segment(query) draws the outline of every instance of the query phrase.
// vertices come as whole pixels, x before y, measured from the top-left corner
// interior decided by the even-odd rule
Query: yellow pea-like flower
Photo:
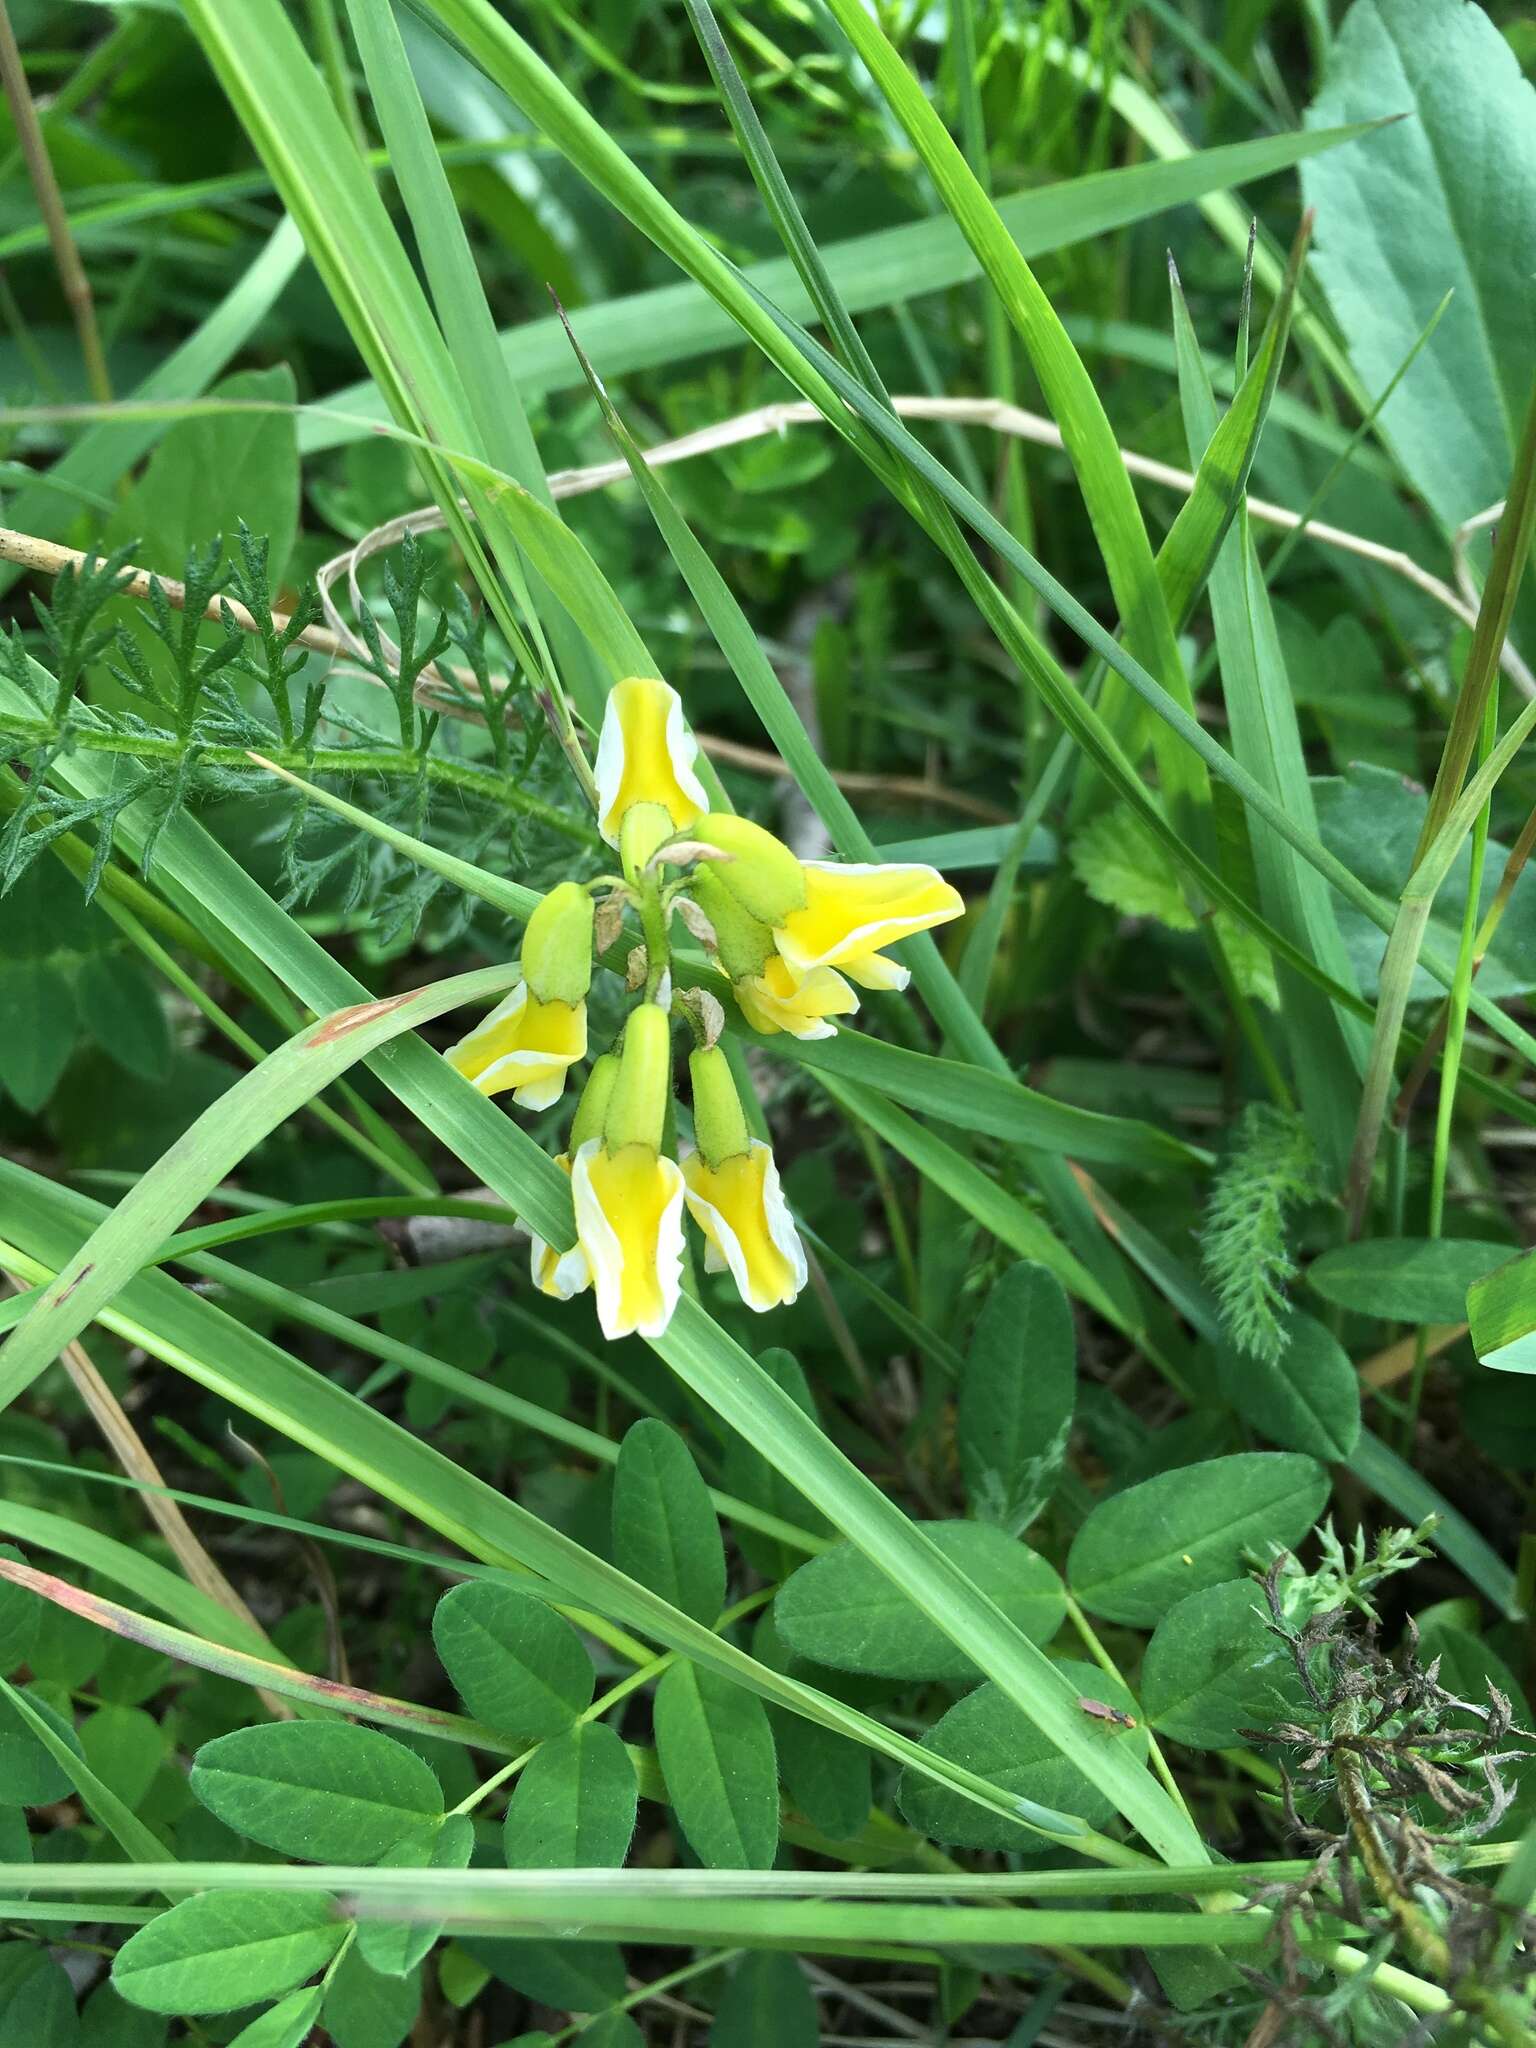
[[[610,845],[620,846],[626,819],[637,807],[645,807],[639,823],[643,847],[635,846],[635,858],[642,864],[663,840],[688,826],[708,809],[708,798],[695,770],[699,746],[686,726],[679,694],[658,677],[629,677],[615,684],[607,699],[594,769],[600,832]]]
[[[744,1303],[759,1313],[794,1301],[806,1282],[808,1262],[784,1196],[770,1146],[751,1136],[726,1054],[716,1047],[695,1051],[690,1057],[696,1149],[683,1163],[687,1207],[706,1240],[706,1271],[729,1271]]]
[[[577,1152],[572,1166],[573,1195],[581,1249],[590,1270],[601,1328],[610,1340],[633,1333],[655,1337],[665,1330],[676,1307],[681,1285],[684,1182],[678,1163],[637,1142],[610,1151],[601,1139],[592,1139]]]
[[[688,1210],[706,1239],[705,1264],[707,1271],[729,1270],[744,1303],[759,1313],[794,1301],[807,1278],[806,1256],[782,1190],[770,1145],[754,1138],[746,1150],[711,1168],[701,1152],[690,1155],[682,1164]]]
[[[510,1090],[517,1105],[539,1111],[553,1105],[563,1092],[567,1071],[587,1050],[586,1002],[539,1001],[525,981],[519,981],[504,1001],[444,1055],[452,1066],[487,1096]]]
[[[854,1013],[859,1007],[857,995],[841,974],[829,967],[817,967],[798,979],[783,958],[774,953],[764,963],[759,973],[737,979],[733,985],[737,1001],[750,1028],[765,1034],[783,1031],[804,1040],[832,1037],[837,1032],[832,1017]]]
[[[549,1107],[560,1098],[569,1066],[585,1056],[587,1045],[586,997],[591,977],[594,910],[590,893],[574,882],[564,882],[549,891],[528,919],[521,960],[522,977],[505,1000],[444,1055],[452,1066],[487,1096],[511,1090],[518,1106],[538,1111]]]
[[[642,1002],[630,1015],[601,1108],[601,1129],[588,1136],[580,1113],[573,1134],[572,1188],[579,1247],[588,1264],[602,1331],[610,1340],[630,1334],[661,1335],[671,1318],[681,1291],[684,1183],[678,1164],[660,1151],[670,1093],[670,1028],[666,1012],[653,1002]]]
[[[815,861],[802,863],[806,903],[786,913],[773,930],[776,949],[793,974],[802,979],[818,968],[836,968],[867,989],[905,988],[910,970],[881,957],[883,947],[961,916],[965,905],[957,890],[929,865],[853,864]]]

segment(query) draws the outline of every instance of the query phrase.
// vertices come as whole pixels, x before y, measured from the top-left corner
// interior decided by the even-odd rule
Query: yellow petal
[[[682,1164],[689,1211],[703,1233],[713,1258],[707,1264],[722,1262],[729,1270],[745,1305],[760,1312],[793,1302],[808,1277],[805,1254],[782,1192],[771,1148],[761,1140],[752,1140],[749,1149],[710,1169],[702,1154],[693,1154]]]
[[[531,995],[526,984],[520,981],[502,1003],[444,1055],[452,1066],[487,1096],[512,1089],[515,1102],[528,1109],[546,1109],[560,1098],[569,1066],[586,1055],[587,1037],[585,1003],[541,1002]]]
[[[827,1038],[836,1034],[830,1018],[858,1010],[858,998],[843,976],[829,967],[815,967],[798,980],[783,958],[774,955],[765,963],[761,974],[736,981],[735,994],[746,1020],[753,1029],[766,1034],[783,1031],[802,1039]]]
[[[806,907],[789,913],[774,934],[778,952],[795,974],[804,976],[817,966],[844,967],[857,978],[855,963],[872,973],[866,963],[877,950],[961,915],[965,906],[957,891],[931,867],[921,865],[805,862]],[[891,985],[867,980],[865,985]]]
[[[698,744],[687,730],[678,693],[658,678],[630,677],[614,685],[605,708],[594,772],[598,795],[599,829],[608,843],[617,846],[624,815],[634,804],[659,804],[669,816],[674,831],[689,825],[708,810],[708,797],[694,770]]]
[[[589,1263],[580,1242],[564,1253],[557,1252],[535,1233],[530,1231],[530,1263],[533,1282],[540,1292],[557,1299],[568,1300],[592,1284]],[[569,1154],[556,1155],[554,1163],[569,1177],[573,1168]]]
[[[579,1239],[590,1265],[600,1325],[609,1340],[635,1332],[654,1337],[666,1329],[678,1299],[681,1279],[683,1178],[678,1165],[642,1144],[629,1144],[610,1154],[597,1138],[579,1148],[572,1167],[573,1195]]]

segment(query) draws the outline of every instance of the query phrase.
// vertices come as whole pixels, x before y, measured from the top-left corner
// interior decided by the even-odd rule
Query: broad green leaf
[[[1217,1354],[1221,1391],[1243,1417],[1279,1448],[1303,1453],[1328,1463],[1346,1459],[1359,1436],[1361,1415],[1358,1373],[1335,1336],[1320,1321],[1293,1309],[1284,1318],[1288,1342],[1273,1363],[1225,1345]]]
[[[508,1866],[514,1868],[620,1867],[627,1855],[636,1820],[637,1784],[633,1763],[622,1741],[609,1725],[592,1721],[542,1743],[516,1781],[504,1824],[503,1849]]]
[[[163,2017],[126,2004],[108,1977],[101,1982],[86,2001],[81,2014],[80,2048],[165,2048],[169,2022]]]
[[[42,1947],[30,1942],[10,1941],[0,1943],[0,2040],[29,2048],[73,2048],[78,2038],[78,2025],[72,1985],[61,1965]]]
[[[773,1736],[762,1701],[690,1662],[677,1662],[663,1676],[655,1692],[653,1715],[657,1754],[677,1820],[695,1854],[708,1867],[766,1869],[772,1866],[779,1838],[779,1801]]]
[[[23,957],[0,961],[0,1086],[23,1111],[36,1112],[50,1099],[69,1059],[78,1035],[78,1015],[71,981],[57,964],[47,959]]]
[[[560,2010],[593,2013],[617,2003],[625,1994],[626,1982],[623,1954],[616,1946],[588,1940],[530,1939],[498,1940],[465,1937],[460,1945],[499,1980],[528,1997]]]
[[[403,1838],[377,1859],[380,1870],[466,1869],[474,1847],[474,1824],[468,1814],[448,1814],[437,1829]],[[441,1929],[433,1924],[394,1922],[384,1919],[363,1918],[358,1924],[357,1947],[373,1969],[399,1978],[408,1974],[432,1947]]]
[[[1467,1290],[1511,1258],[1512,1246],[1478,1239],[1379,1238],[1362,1240],[1321,1254],[1307,1269],[1307,1283],[1320,1298],[1354,1313],[1413,1324],[1455,1324],[1467,1319]]]
[[[648,1417],[633,1424],[624,1437],[614,1473],[612,1518],[614,1559],[618,1565],[697,1620],[711,1626],[725,1605],[726,1565],[718,1521],[706,1487],[683,1440],[666,1423]]]
[[[162,1082],[169,1076],[174,1048],[166,1012],[157,987],[148,974],[127,954],[103,951],[84,961],[74,989],[82,1020],[90,1034],[116,1063],[138,1078],[152,1082]]]
[[[613,2011],[602,2015],[581,2031],[578,2040],[587,2044],[587,2048],[646,2048],[645,2038],[635,2020],[626,2012]]]
[[[140,1708],[107,1704],[93,1711],[78,1729],[84,1756],[99,1778],[132,1809],[141,1806],[170,1745],[167,1737],[153,1717]]]
[[[410,1831],[438,1819],[442,1811],[442,1792],[433,1770],[412,1751],[379,1731],[355,1725],[309,1721],[258,1725],[236,1730],[201,1746],[194,1759],[190,1783],[200,1802],[235,1831],[282,1854],[319,1862],[368,1863],[380,1857]]]
[[[743,1436],[732,1432],[726,1446],[723,1469],[726,1486],[735,1495],[776,1516],[815,1531],[819,1544],[827,1540],[822,1534],[829,1526],[811,1502]],[[735,1533],[744,1556],[764,1577],[775,1581],[787,1577],[801,1561],[805,1552],[742,1524]],[[759,1354],[758,1363],[810,1418],[816,1419],[816,1404],[802,1368],[791,1353],[771,1346]]]
[[[1065,1457],[1075,1398],[1077,1352],[1070,1308],[1058,1279],[1041,1267],[1022,1262],[1008,1269],[989,1291],[973,1334],[960,1384],[957,1411],[957,1444],[969,1502],[978,1519],[999,1525],[1009,1536],[1018,1536],[1050,1498]]]
[[[302,2048],[319,2017],[324,1999],[323,1988],[318,1986],[295,1989],[243,2028],[230,2044],[228,2048]]]
[[[923,1746],[982,1770],[1022,1799],[1051,1805],[1064,1804],[1093,1823],[1108,1819],[1112,1805],[1096,1782],[1060,1757],[998,1688],[988,1683],[965,1695],[924,1735]],[[909,1771],[902,1774],[898,1795],[903,1814],[919,1831],[944,1843],[996,1850],[1030,1850],[1029,1830],[989,1814],[967,1815],[942,1787],[930,1786]],[[1138,1725],[1128,1728],[1075,1708],[1106,1755],[1116,1751],[1142,1764],[1148,1754],[1148,1736],[1135,1700],[1124,1685],[1095,1666],[1064,1659],[1057,1668],[1076,1694],[1129,1714]]]
[[[1503,1261],[1473,1280],[1464,1299],[1474,1347],[1481,1364],[1496,1370],[1527,1373],[1536,1371],[1536,1259],[1527,1252]]]
[[[1175,867],[1144,820],[1133,812],[1116,808],[1101,812],[1071,840],[1070,858],[1073,871],[1088,893],[1098,902],[1126,917],[1150,917],[1173,930],[1193,930],[1196,920],[1187,903]]]
[[[272,592],[281,590],[298,523],[300,481],[293,414],[283,411],[228,411],[179,420],[168,429],[142,474],[109,522],[102,543],[104,550],[132,541],[135,563],[169,577],[183,577],[190,551],[204,549],[220,535],[232,555],[241,521],[270,542],[268,569]],[[212,388],[211,398],[292,405],[297,394],[292,370],[283,366],[265,370],[240,371]]]
[[[1238,1576],[1250,1551],[1267,1560],[1271,1547],[1296,1545],[1323,1510],[1329,1491],[1327,1474],[1312,1458],[1286,1453],[1242,1453],[1164,1472],[1098,1504],[1079,1531],[1068,1556],[1067,1581],[1074,1596],[1091,1611],[1113,1621],[1150,1627],[1183,1595]]]
[[[1262,1591],[1251,1578],[1209,1586],[1178,1601],[1157,1624],[1142,1664],[1139,1693],[1146,1716],[1159,1735],[1194,1748],[1228,1748],[1242,1743],[1244,1729],[1265,1728],[1294,1713],[1302,1694],[1291,1653],[1268,1625]]]
[[[414,1970],[403,1975],[380,1974],[372,1968],[354,1943],[342,1960],[324,1995],[324,2022],[337,2048],[399,2048],[412,2028],[421,2006],[420,1974]]]
[[[0,1694],[0,1785],[5,1803],[26,1806],[48,1804],[68,1796],[71,1786],[70,1778],[33,1729],[11,1697]],[[84,1759],[77,1734],[52,1705],[38,1695],[22,1689],[19,1695],[54,1730],[56,1736]]]
[[[893,1678],[968,1681],[977,1676],[977,1665],[960,1645],[919,1612],[892,1580],[851,1544],[844,1544],[803,1566],[783,1585],[774,1603],[774,1622],[785,1643],[801,1656],[834,1668]],[[962,1570],[1031,1642],[1044,1645],[1053,1638],[1066,1614],[1062,1581],[1047,1561],[994,1525],[954,1521],[917,1525],[938,1550]]]
[[[872,1794],[872,1777],[869,1753],[859,1745],[796,1716],[769,1709],[780,1772],[788,1797],[810,1825],[832,1840],[856,1837],[869,1819]]]
[[[1373,393],[1384,385],[1449,288],[1455,296],[1423,356],[1382,413],[1381,428],[1408,478],[1447,532],[1503,496],[1510,473],[1514,432],[1530,388],[1529,334],[1536,317],[1536,282],[1522,252],[1536,239],[1536,102],[1510,47],[1484,9],[1448,0],[1355,0],[1331,46],[1324,88],[1307,114],[1308,127],[1406,114],[1330,159],[1315,160],[1302,172],[1304,196],[1317,215],[1315,267],[1362,385]]]
[[[113,1966],[113,1983],[130,2003],[178,2017],[227,2012],[285,1993],[330,1963],[347,1931],[331,1899],[320,1893],[208,1892],[181,1901],[133,1935],[119,1951]]]
[[[510,1583],[475,1578],[452,1589],[437,1605],[432,1624],[436,1650],[457,1691],[476,1718],[503,1732],[533,1739],[563,1733],[591,1699],[595,1677],[590,1658],[571,1625],[542,1601]]]
[[[820,2033],[816,2004],[799,1961],[790,1954],[761,1951],[745,1955],[736,1965],[718,2005],[709,2031],[709,2048],[818,2048]]]

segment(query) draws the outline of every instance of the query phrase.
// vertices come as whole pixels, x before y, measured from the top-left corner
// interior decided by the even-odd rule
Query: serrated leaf
[[[1159,1622],[1146,1651],[1140,1678],[1141,1705],[1155,1731],[1171,1740],[1196,1748],[1227,1748],[1241,1743],[1243,1729],[1268,1727],[1294,1709],[1302,1694],[1291,1653],[1268,1626],[1261,1589],[1251,1578],[1206,1587],[1177,1602]]]
[[[1060,1282],[1042,1267],[1022,1261],[1006,1271],[990,1291],[977,1322],[961,1379],[957,1412],[957,1444],[969,1502],[978,1519],[997,1524],[1010,1536],[1018,1536],[1049,1499],[1064,1461],[1074,1408],[1076,1373],[1075,1339],[1070,1307]]]
[[[848,1542],[803,1565],[781,1589],[774,1604],[774,1620],[784,1642],[801,1656],[840,1669],[893,1678],[969,1681],[978,1674],[967,1654],[908,1601],[897,1584]],[[1054,1636],[1066,1613],[1061,1579],[1047,1561],[994,1526],[977,1522],[919,1523],[924,1534],[975,1582],[1031,1641],[1044,1645]]]
[[[594,1683],[592,1663],[571,1625],[542,1601],[507,1582],[476,1578],[454,1588],[438,1605],[433,1618],[433,1637],[439,1657],[471,1714],[499,1732],[532,1738],[548,1737],[564,1731],[591,1700]]]
[[[181,1901],[131,1936],[119,1951],[113,1966],[113,1981],[122,1996],[137,2005],[178,2017],[227,2012],[285,1993],[327,1965],[345,1938],[346,1928],[332,1899],[319,1894],[232,1891],[203,1893]]]
[[[771,1868],[780,1835],[776,1759],[772,1734],[761,1699],[711,1672],[681,1661],[667,1670],[656,1689],[653,1712],[657,1754],[678,1822],[700,1862],[713,1867],[759,1869]]]
[[[1264,1555],[1271,1546],[1289,1547],[1299,1542],[1324,1508],[1329,1492],[1327,1472],[1311,1458],[1287,1453],[1239,1453],[1164,1472],[1098,1504],[1079,1531],[1068,1556],[1067,1579],[1073,1594],[1094,1614],[1141,1627],[1156,1623],[1171,1603],[1198,1589],[1240,1576],[1249,1553]]]
[[[374,1862],[409,1832],[441,1818],[442,1790],[432,1769],[409,1748],[374,1729],[342,1723],[289,1722],[245,1727],[206,1744],[195,1755],[190,1781],[197,1799],[230,1827],[280,1854],[342,1864]]]
[[[1119,806],[1104,810],[1077,834],[1070,846],[1070,864],[1085,889],[1097,901],[1127,917],[1149,917],[1176,931],[1193,930],[1196,921],[1184,898],[1176,871],[1160,843],[1136,814]]]
[[[726,1585],[725,1555],[717,1517],[706,1486],[683,1440],[666,1423],[647,1417],[631,1426],[621,1444],[613,1482],[613,1555],[619,1567],[701,1622],[712,1625],[724,1606]]]
[[[963,1697],[924,1735],[923,1746],[980,1773],[1019,1798],[1077,1813],[1094,1826],[1109,1818],[1113,1804],[1090,1778],[1064,1759],[1026,1716],[993,1685],[985,1684]],[[1039,1838],[1030,1829],[974,1807],[944,1787],[922,1779],[908,1767],[901,1777],[898,1797],[903,1812],[915,1828],[941,1842],[977,1848],[1028,1851],[1038,1848]],[[1136,1701],[1123,1684],[1093,1665],[1062,1659],[1057,1668],[1076,1693],[1129,1714],[1137,1724],[1129,1728],[1085,1714],[1083,1720],[1105,1747],[1142,1761],[1148,1753],[1148,1738]]]
[[[505,1819],[503,1843],[507,1866],[514,1868],[620,1867],[627,1853],[637,1817],[637,1782],[633,1764],[619,1735],[603,1722],[579,1725],[542,1744],[516,1781]]]

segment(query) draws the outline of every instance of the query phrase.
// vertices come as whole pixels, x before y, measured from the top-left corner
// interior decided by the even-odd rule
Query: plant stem
[[[74,237],[35,106],[5,0],[0,0],[0,80],[12,113],[17,138],[47,231],[61,287],[73,318],[92,398],[99,404],[110,404],[113,392],[96,317],[94,298]]]

